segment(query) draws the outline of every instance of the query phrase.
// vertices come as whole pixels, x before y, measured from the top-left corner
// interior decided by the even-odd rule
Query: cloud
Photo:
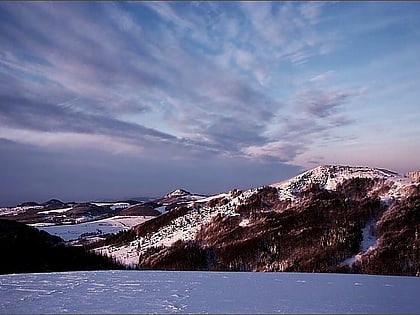
[[[335,73],[333,70],[329,70],[319,74],[318,74],[310,78],[309,81],[315,84],[319,84],[324,83],[333,77]]]
[[[0,27],[8,34],[0,39],[4,51],[0,55],[0,63],[5,66],[2,71],[0,101],[5,105],[0,108],[0,121],[10,130],[33,130],[39,135],[57,132],[56,139],[68,134],[75,146],[78,140],[81,146],[101,139],[128,152],[137,152],[134,148],[149,156],[169,151],[177,157],[209,154],[238,157],[244,154],[252,160],[258,156],[258,147],[266,155],[273,155],[277,147],[279,160],[286,161],[306,148],[307,142],[299,133],[298,146],[289,140],[296,134],[289,124],[299,125],[303,121],[289,115],[289,123],[278,118],[279,111],[290,111],[297,107],[304,115],[324,120],[339,112],[339,108],[351,98],[343,92],[303,91],[290,102],[274,99],[270,90],[278,76],[272,69],[275,64],[306,62],[326,41],[317,33],[316,26],[322,18],[322,5],[315,4],[267,3],[201,3],[197,5],[158,2],[142,3],[85,3],[65,4],[24,3],[13,6],[6,3],[0,6],[0,14],[10,17],[0,21]],[[311,134],[326,128],[320,120],[299,129]],[[268,135],[276,122],[284,135]]]
[[[42,131],[49,131],[54,132],[67,131],[92,134],[101,134],[125,137],[136,139],[148,136],[163,140],[173,140],[177,138],[159,131],[136,124],[122,121],[105,116],[94,115],[76,111],[65,105],[59,105],[47,103],[42,103],[22,98],[1,96],[0,101],[4,105],[0,107],[0,118],[3,124],[3,127],[8,126],[13,128],[17,128]]]
[[[307,2],[305,3],[304,3],[299,6],[299,10],[303,17],[311,24],[317,24],[321,15],[321,7],[325,4],[321,2]]]
[[[254,158],[258,160],[269,161],[280,161],[284,163],[289,163],[294,160],[295,157],[304,151],[304,147],[302,144],[298,143],[289,142],[284,140],[279,140],[266,143],[262,145],[256,146],[251,146],[247,147],[242,150],[244,154],[250,157]]]
[[[305,165],[299,157],[312,148],[316,142],[319,146],[345,140],[350,140],[349,136],[342,137],[338,135],[341,128],[354,123],[355,120],[343,113],[344,107],[360,95],[360,91],[342,90],[329,90],[302,88],[289,101],[286,107],[288,109],[293,109],[292,112],[285,112],[276,116],[272,123],[277,125],[277,128],[273,129],[270,135],[265,138],[260,140],[257,144],[244,147],[242,151],[245,155],[253,159],[264,161],[271,161],[276,160],[293,165]]]
[[[131,144],[126,141],[117,141],[119,140],[109,136],[98,134],[92,134],[72,132],[54,131],[56,132],[40,131],[36,131],[9,129],[8,138],[13,141],[28,145],[36,145],[40,147],[43,147],[51,151],[60,152],[58,151],[85,150],[95,149],[105,153],[109,153],[118,155],[125,154],[141,156],[145,150],[137,144]]]
[[[284,3],[266,2],[262,4],[250,2],[243,2],[241,6],[246,17],[252,26],[253,30],[247,34],[241,36],[258,51],[260,55],[264,56],[265,61],[273,60],[290,62],[294,64],[300,64],[304,63],[313,56],[320,54],[324,51],[327,43],[330,51],[334,48],[331,40],[333,36],[333,32],[329,33],[324,31],[322,37],[318,31],[317,26],[321,21],[323,3],[306,3],[297,5],[289,2]]]
[[[335,113],[338,109],[338,107],[342,106],[350,98],[351,94],[347,92],[341,91],[323,91],[305,90],[298,95],[297,95],[294,101],[296,105],[303,113],[307,115],[316,117],[323,118],[330,116]]]

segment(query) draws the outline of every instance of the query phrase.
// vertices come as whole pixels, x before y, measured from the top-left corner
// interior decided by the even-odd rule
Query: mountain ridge
[[[383,242],[394,242],[396,238],[392,238],[383,226],[392,226],[384,215],[390,211],[399,220],[398,211],[411,202],[414,208],[406,212],[406,216],[414,216],[413,220],[409,219],[409,235],[413,235],[420,229],[416,199],[420,199],[419,183],[395,172],[378,168],[335,165],[323,165],[306,171],[288,180],[243,191],[234,189],[229,192],[189,201],[176,205],[163,215],[137,226],[126,235],[126,240],[120,235],[117,244],[111,239],[94,250],[104,254],[109,254],[131,265],[137,265],[141,269],[231,270],[264,271],[330,271],[363,272],[364,268],[373,272],[380,272],[364,261],[366,257],[382,255]],[[391,263],[394,269],[385,271],[389,273],[416,273],[419,265],[416,258],[409,260],[410,270],[398,267],[398,262]],[[367,236],[371,225],[373,234],[379,232],[371,249],[363,247],[363,238]],[[417,239],[406,241],[407,246],[416,246]]]

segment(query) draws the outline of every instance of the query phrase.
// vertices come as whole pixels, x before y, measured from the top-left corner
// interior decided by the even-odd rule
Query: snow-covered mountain
[[[381,259],[384,242],[391,241],[385,230],[401,207],[407,204],[407,198],[420,198],[418,181],[414,178],[377,168],[331,165],[323,165],[305,172],[293,178],[266,186],[243,191],[235,190],[208,197],[202,196],[192,198],[192,194],[183,190],[175,190],[160,200],[161,204],[171,205],[163,215],[135,227],[123,243],[110,241],[107,245],[95,248],[97,252],[111,256],[132,267],[140,262],[140,268],[181,269],[251,270],[299,270],[299,268],[323,271],[340,268],[355,268],[363,261],[363,257],[374,254],[377,260]],[[407,221],[410,226],[404,228],[413,236],[420,223],[417,215]],[[188,262],[184,255],[198,257],[199,262]],[[299,247],[313,254],[298,254]],[[418,269],[417,265],[407,269],[409,273]],[[330,250],[330,254],[323,257],[320,252]],[[406,213],[418,213],[415,207]],[[407,264],[414,264],[409,258]]]
[[[165,195],[164,198],[168,198],[179,197],[189,195],[191,195],[191,193],[183,189],[176,189],[171,192]]]
[[[420,239],[418,235],[420,228],[420,189],[419,172],[411,172],[404,175],[378,168],[332,165],[323,165],[304,172],[290,179],[243,191],[237,189],[210,196],[194,194],[182,189],[175,189],[162,197],[148,202],[129,201],[110,202],[66,203],[53,199],[42,204],[28,202],[13,208],[0,208],[0,217],[25,223],[61,237],[70,244],[87,246],[94,251],[110,257],[127,266],[143,269],[173,269],[295,271],[344,271],[393,274],[416,274],[420,268]]]
[[[170,210],[170,208],[179,205],[187,203],[191,201],[194,201],[206,198],[208,196],[196,194],[189,193],[191,192],[178,188],[165,195],[161,198],[154,200],[154,202],[161,206],[170,206],[165,210]]]
[[[399,174],[395,172],[383,169],[366,167],[333,165],[323,165],[307,171],[291,179],[270,185],[279,189],[279,199],[290,199],[294,200],[301,191],[308,188],[312,184],[319,185],[321,189],[336,190],[338,185],[349,179],[360,178],[371,179],[381,183],[383,185],[391,185],[390,189],[380,192],[380,197],[383,201],[387,201],[397,199],[405,195],[404,189],[416,183],[414,179]],[[377,189],[383,188],[378,185]]]

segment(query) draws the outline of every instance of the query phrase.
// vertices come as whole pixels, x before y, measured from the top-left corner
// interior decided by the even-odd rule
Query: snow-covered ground
[[[47,226],[40,224],[31,225],[45,231],[52,235],[56,235],[62,238],[66,241],[75,240],[83,236],[91,236],[112,233],[116,233],[122,230],[126,230],[134,226],[142,223],[155,217],[151,216],[114,216],[114,217],[83,223],[68,225],[53,225]]]
[[[41,206],[18,206],[16,207],[4,207],[0,208],[0,215],[4,216],[5,215],[9,215],[7,216],[14,215],[18,215],[18,214],[26,212],[27,210],[34,209],[42,209],[45,207]]]
[[[77,272],[5,275],[0,275],[0,313],[6,314],[61,313],[120,313],[253,313],[345,313],[418,314],[420,309],[420,300],[417,295],[420,290],[420,279],[413,277],[374,276],[364,275],[292,273],[191,272],[139,271],[95,271],[91,272]]]
[[[59,213],[63,213],[73,209],[73,207],[67,207],[69,208],[65,208],[49,210],[38,212],[38,214],[44,214]]]

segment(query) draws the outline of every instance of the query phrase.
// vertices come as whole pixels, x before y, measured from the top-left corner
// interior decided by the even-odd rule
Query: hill
[[[418,232],[420,228],[420,199],[419,182],[391,171],[373,168],[332,165],[324,165],[305,172],[289,180],[245,191],[234,190],[214,196],[198,198],[168,207],[169,211],[128,231],[122,232],[102,243],[95,244],[95,251],[112,256],[127,264],[137,263],[139,269],[194,270],[270,271],[341,272],[351,272],[381,274],[412,275],[418,274],[420,261]],[[187,192],[177,191],[177,193],[167,195],[164,199],[187,195]]]

